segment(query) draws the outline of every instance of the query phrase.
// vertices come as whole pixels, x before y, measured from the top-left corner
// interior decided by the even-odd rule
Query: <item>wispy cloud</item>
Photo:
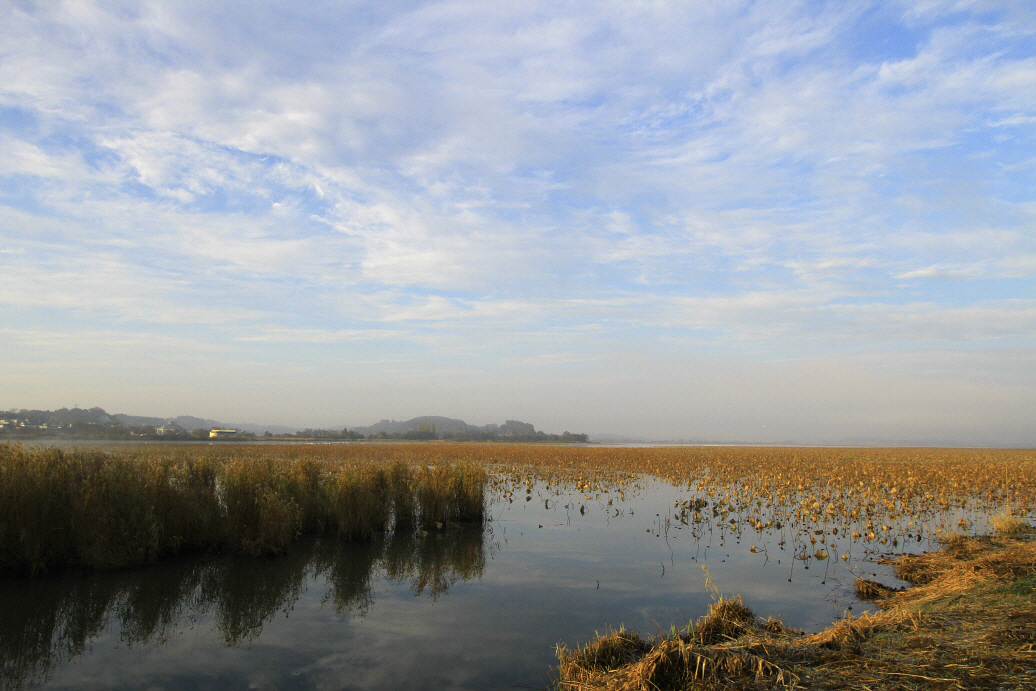
[[[495,394],[457,393],[457,406],[477,407],[504,396],[532,415],[559,416],[519,380],[545,383],[543,371],[596,377],[608,365],[658,374],[655,349],[675,367],[734,353],[746,370],[779,361],[881,352],[891,372],[919,347],[944,353],[981,351],[997,373],[1023,366],[1005,353],[1036,345],[1031,296],[1036,294],[1036,11],[1019,2],[645,4],[623,2],[494,4],[455,1],[290,7],[192,2],[7,4],[0,12],[0,310],[5,317],[4,346],[59,332],[103,361],[97,334],[181,339],[231,368],[299,371],[300,361],[360,363],[386,386],[375,407],[390,414],[412,381],[498,367],[517,374]],[[65,405],[60,385],[44,395],[2,377],[12,404]],[[645,394],[643,405],[678,427],[689,413]],[[592,404],[567,426],[600,430]],[[242,418],[270,409],[258,404],[214,416]],[[126,346],[124,358],[145,362],[156,350]],[[1036,411],[1031,400],[1012,417],[1023,427]],[[624,395],[627,380],[594,396]],[[947,386],[981,364],[970,358]],[[325,404],[339,395],[306,389]]]

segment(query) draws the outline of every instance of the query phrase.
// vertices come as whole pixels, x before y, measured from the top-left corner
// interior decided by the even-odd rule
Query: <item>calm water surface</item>
[[[703,564],[723,594],[740,593],[760,616],[779,616],[789,625],[813,631],[825,627],[851,607],[856,614],[866,607],[852,596],[853,573],[895,584],[889,571],[857,548],[848,563],[838,558],[850,545],[829,546],[832,559],[800,561],[778,533],[734,533],[719,522],[681,524],[676,503],[692,495],[661,482],[645,482],[640,490],[622,500],[617,492],[588,499],[577,491],[559,494],[540,485],[514,502],[498,497],[490,505],[492,517],[485,527],[392,535],[370,544],[344,544],[328,539],[304,543],[287,556],[273,559],[197,558],[123,572],[0,580],[0,687],[64,689],[481,689],[544,688],[551,683],[556,644],[585,644],[596,632],[623,625],[650,635],[704,615],[713,597],[706,591]]]

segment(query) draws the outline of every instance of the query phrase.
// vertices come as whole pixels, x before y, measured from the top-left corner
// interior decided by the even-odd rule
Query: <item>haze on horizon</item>
[[[17,0],[0,4],[0,408],[91,407],[140,415],[179,415],[302,426],[368,425],[382,419],[444,414],[478,424],[519,418],[546,430],[749,441],[932,440],[963,444],[1036,445],[1036,5],[1029,2],[498,2],[37,2]]]

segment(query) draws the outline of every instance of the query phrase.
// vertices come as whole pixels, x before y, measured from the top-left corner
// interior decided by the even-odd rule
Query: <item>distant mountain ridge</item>
[[[160,427],[172,422],[189,431],[196,429],[236,429],[261,434],[266,431],[273,433],[292,433],[297,428],[277,425],[263,425],[252,423],[228,423],[187,415],[172,417],[155,417],[130,415],[121,413],[109,414],[103,408],[97,407],[87,409],[75,407],[55,410],[43,410],[13,409],[0,412],[0,418],[28,419],[35,424],[46,424],[50,426],[65,426],[78,423],[102,425],[113,421],[128,427],[152,426]]]
[[[352,427],[350,429],[361,434],[368,435],[381,433],[394,434],[420,430],[422,425],[434,424],[437,432],[466,433],[473,427],[468,425],[465,421],[441,416],[421,416],[404,421],[399,421],[384,419],[372,425]]]
[[[399,421],[384,419],[370,426],[349,428],[353,431],[368,436],[381,434],[394,435],[425,431],[433,431],[442,438],[459,437],[478,438],[501,437],[528,439],[551,436],[536,430],[533,424],[514,420],[507,420],[501,424],[471,425],[462,420],[440,416],[420,416],[404,421]]]
[[[261,435],[268,431],[273,434],[292,434],[298,432],[299,428],[280,425],[263,425],[252,423],[230,423],[187,415],[172,417],[159,417],[132,415],[121,413],[110,414],[100,407],[86,408],[73,407],[50,410],[13,409],[0,412],[0,419],[13,418],[29,421],[37,425],[45,424],[52,427],[64,427],[74,424],[86,424],[103,425],[110,423],[118,423],[126,427],[161,427],[174,422],[188,432],[197,429],[236,429]],[[448,438],[485,438],[502,437],[526,439],[549,436],[536,430],[533,424],[514,420],[507,420],[501,424],[470,425],[463,420],[442,416],[421,416],[403,421],[384,419],[370,426],[348,427],[350,431],[367,436],[383,434],[396,435],[433,430],[437,436]]]

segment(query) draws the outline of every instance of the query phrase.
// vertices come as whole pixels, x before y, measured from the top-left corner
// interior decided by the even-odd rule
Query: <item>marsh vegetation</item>
[[[727,600],[718,594],[706,615],[682,629],[647,639],[623,629],[607,633],[579,648],[558,647],[560,689],[615,691],[778,688],[789,689],[1019,689],[1036,687],[1036,542],[1020,539],[1018,534],[980,539],[956,536],[942,550],[893,560],[897,574],[915,587],[897,592],[872,583],[861,591],[880,602],[881,610],[858,617],[847,616],[822,631],[810,635],[787,627],[776,618],[760,619],[739,596]]]
[[[479,522],[483,519],[486,472],[481,466],[428,457],[421,464],[338,457],[334,448],[248,448],[144,447],[112,451],[93,449],[66,450],[2,444],[0,448],[0,570],[32,574],[65,565],[107,568],[141,565],[178,553],[221,550],[257,555],[285,552],[301,535],[335,533],[347,539],[367,539],[393,528],[440,528],[446,524]]]
[[[885,602],[910,580],[892,564],[893,555],[920,554],[988,533],[1025,535],[1034,517],[1036,452],[1022,450],[854,449],[693,447],[635,448],[430,443],[266,446],[223,445],[130,447],[117,452],[0,447],[0,551],[11,598],[17,584],[104,576],[78,576],[60,566],[118,567],[164,560],[170,572],[197,558],[235,559],[241,583],[275,564],[292,565],[302,549],[371,549],[374,557],[314,560],[293,569],[289,588],[260,586],[300,626],[325,632],[316,647],[344,637],[349,648],[321,652],[322,658],[348,660],[335,674],[312,662],[283,663],[284,672],[332,688],[380,658],[395,660],[392,671],[382,667],[368,688],[397,688],[406,673],[439,674],[428,688],[483,688],[491,677],[499,685],[547,686],[556,642],[588,674],[647,659],[664,639],[683,652],[693,643],[699,666],[776,683],[806,676],[785,659],[740,657],[722,650],[741,635],[771,636],[798,647],[853,607],[853,621],[880,615],[873,597]],[[128,611],[120,604],[103,617],[74,613],[74,623],[23,628],[39,650],[84,649],[104,638]],[[191,606],[168,606],[153,621],[177,622],[150,629],[126,614],[127,646],[148,644],[173,651]],[[482,531],[479,568],[466,568],[463,548],[445,569],[421,567],[416,553],[464,533],[459,524]],[[213,640],[230,647],[206,669],[242,654],[239,643],[258,635],[257,613],[239,615],[240,626],[214,604],[197,617],[212,619]],[[707,615],[711,603],[716,619],[742,621],[744,634],[690,641],[688,623]],[[612,662],[590,664],[580,651],[594,645],[594,631],[629,625],[601,654]],[[122,602],[130,595],[94,595],[74,584],[71,594],[52,596],[69,613],[71,602]],[[707,565],[724,593],[744,593],[744,600],[706,593],[701,565]],[[450,593],[425,610],[397,587],[430,593]],[[780,625],[746,614],[735,605],[784,620]],[[384,623],[366,628],[362,642],[351,633],[361,621]],[[169,591],[197,593],[190,576]],[[571,688],[605,688],[587,676]],[[258,642],[271,641],[272,620],[267,619]],[[369,586],[334,589],[335,578]],[[243,670],[274,663],[250,657]],[[317,615],[323,603],[343,619]],[[447,625],[450,637],[421,632]],[[365,606],[380,592],[382,607]],[[352,600],[334,593],[370,593]],[[895,633],[874,629],[875,641]],[[167,631],[142,638],[132,631]],[[301,642],[277,649],[294,653]],[[80,632],[61,640],[59,630]]]

